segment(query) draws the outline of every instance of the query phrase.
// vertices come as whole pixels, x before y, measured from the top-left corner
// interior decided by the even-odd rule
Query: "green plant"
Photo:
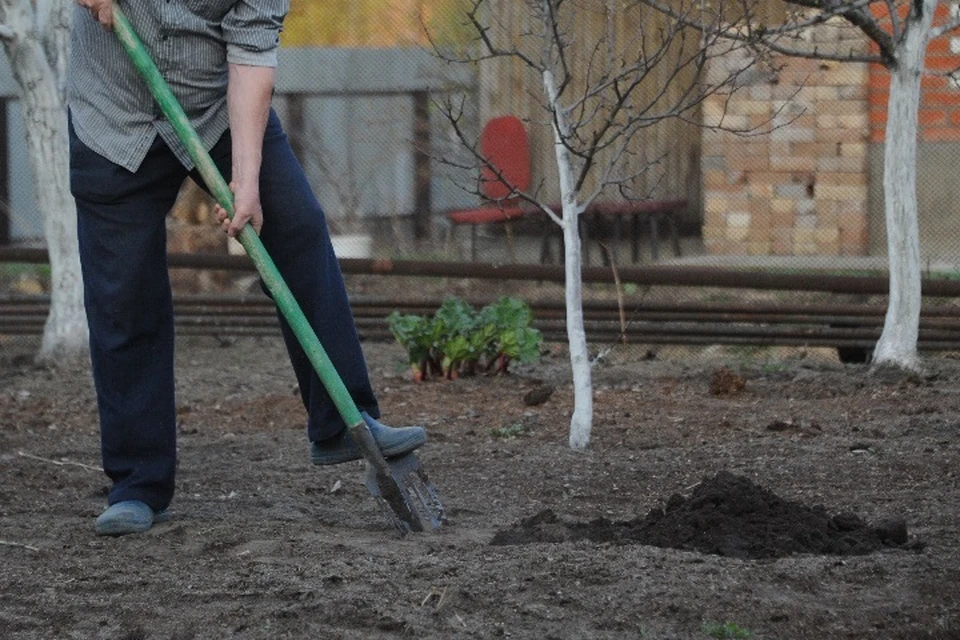
[[[48,293],[50,289],[51,271],[49,264],[5,263],[0,265],[0,289],[9,289],[18,290],[23,283],[32,283]]]
[[[714,622],[704,623],[703,629],[704,633],[719,640],[752,638],[754,636],[753,632],[734,623],[730,622],[718,623]]]
[[[432,353],[439,363],[441,372],[449,379],[457,377],[462,363],[474,360],[478,357],[476,347],[472,338],[478,327],[479,319],[471,305],[458,297],[448,297],[433,316],[433,333],[435,340]]]
[[[512,439],[521,436],[527,435],[529,432],[529,428],[522,423],[516,423],[491,429],[491,433],[495,438],[506,439]]]
[[[768,362],[761,365],[760,370],[761,374],[765,375],[769,375],[781,373],[787,370],[787,366],[786,363],[778,361]]]
[[[431,318],[394,312],[387,318],[389,328],[399,343],[407,349],[409,363],[418,381],[430,376],[443,375],[449,379],[476,373],[478,369],[504,375],[507,371],[511,361],[527,362],[535,360],[539,355],[542,336],[539,331],[529,326],[532,321],[532,312],[524,302],[515,298],[504,297],[476,312],[471,306],[460,298],[452,297],[446,299]]]
[[[401,314],[393,311],[387,318],[388,325],[395,338],[408,352],[408,361],[414,373],[415,379],[420,380],[427,376],[430,364],[431,340],[431,322],[423,316]]]
[[[480,315],[482,327],[492,327],[493,334],[487,345],[486,353],[488,370],[496,366],[496,373],[507,373],[508,367],[511,361],[526,362],[534,361],[539,357],[542,334],[530,326],[532,322],[532,312],[526,303],[516,298],[505,296],[481,310]]]

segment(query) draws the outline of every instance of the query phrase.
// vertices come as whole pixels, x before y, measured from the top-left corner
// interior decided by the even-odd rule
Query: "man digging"
[[[94,381],[97,394],[104,470],[113,482],[106,510],[95,520],[97,534],[116,535],[143,532],[166,517],[173,496],[176,464],[176,418],[174,394],[174,334],[172,298],[167,268],[165,219],[186,176],[204,185],[186,150],[111,31],[113,16],[111,0],[76,0],[68,90],[71,188],[78,209],[78,231]],[[385,457],[407,454],[426,443],[423,427],[390,428],[376,420],[380,416],[324,215],[271,107],[279,36],[289,0],[132,0],[122,5],[234,194],[234,218],[217,206],[217,217],[226,234],[235,238],[247,223],[257,231],[325,349]],[[314,464],[332,465],[362,458],[345,424],[283,316],[281,328],[308,416],[307,429]]]

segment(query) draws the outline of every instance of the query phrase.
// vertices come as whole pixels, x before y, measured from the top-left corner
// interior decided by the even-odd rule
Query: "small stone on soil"
[[[546,402],[552,395],[555,389],[552,385],[544,384],[536,387],[527,392],[523,397],[523,401],[526,406],[537,406]]]

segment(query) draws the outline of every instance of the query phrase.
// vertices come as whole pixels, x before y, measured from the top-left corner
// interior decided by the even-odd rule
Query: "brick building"
[[[884,137],[889,75],[883,66],[858,62],[835,62],[801,58],[777,58],[762,67],[752,67],[738,79],[738,89],[728,98],[716,95],[704,107],[703,124],[749,133],[707,128],[702,139],[703,171],[703,239],[708,252],[716,254],[785,255],[881,255],[886,252],[882,184]],[[943,37],[930,43],[922,91],[918,143],[918,198],[921,241],[925,259],[956,261],[960,256],[960,186],[960,85],[941,72],[960,68],[960,38]],[[868,43],[858,31],[840,23],[823,26],[809,34],[808,44],[824,49],[868,52]],[[710,70],[715,80],[745,65],[744,53],[729,53]],[[948,11],[941,7],[940,21]]]

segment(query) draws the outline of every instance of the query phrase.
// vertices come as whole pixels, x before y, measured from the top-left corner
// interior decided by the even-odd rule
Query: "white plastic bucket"
[[[372,249],[373,239],[371,235],[367,234],[340,234],[331,236],[335,255],[339,258],[354,258],[363,259],[372,257]]]

